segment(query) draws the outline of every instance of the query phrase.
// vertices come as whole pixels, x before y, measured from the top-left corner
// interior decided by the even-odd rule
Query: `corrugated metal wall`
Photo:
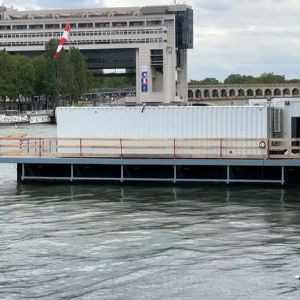
[[[58,108],[56,112],[57,120],[57,136],[63,138],[69,137],[94,138],[150,138],[265,138],[269,137],[268,129],[267,112],[268,108],[264,107],[189,107],[167,106],[165,107],[129,107],[108,107],[74,108]]]

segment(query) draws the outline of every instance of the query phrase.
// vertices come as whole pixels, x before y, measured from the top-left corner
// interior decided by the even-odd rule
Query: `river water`
[[[248,187],[230,188],[216,186],[208,187],[172,187],[104,185],[20,184],[16,183],[16,170],[14,165],[0,165],[0,299],[185,299],[300,299],[300,286],[294,275],[300,274],[300,189],[272,189]],[[1,135],[26,134],[33,136],[55,136],[55,126],[37,126],[0,128]]]

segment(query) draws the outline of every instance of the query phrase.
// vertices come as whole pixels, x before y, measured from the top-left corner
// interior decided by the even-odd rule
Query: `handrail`
[[[115,157],[124,158],[128,157],[161,158],[191,158],[248,159],[300,159],[300,139],[293,138],[289,139],[285,138],[181,138],[151,138],[147,139],[129,138],[70,138],[11,136],[0,137],[1,146],[0,149],[0,157],[79,157],[83,158],[88,157]]]

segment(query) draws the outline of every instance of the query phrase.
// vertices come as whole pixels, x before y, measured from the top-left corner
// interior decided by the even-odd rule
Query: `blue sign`
[[[148,92],[148,72],[142,72],[142,92]]]

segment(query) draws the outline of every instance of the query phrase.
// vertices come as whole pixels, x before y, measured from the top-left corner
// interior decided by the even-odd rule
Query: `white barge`
[[[20,113],[19,112],[14,110],[9,110],[11,111],[5,111],[4,113],[0,113],[0,125],[8,125],[29,124],[36,124],[47,123],[51,123],[53,119],[53,111],[31,111]]]
[[[28,123],[29,121],[28,115],[20,114],[16,111],[8,111],[5,113],[1,113],[0,116],[0,125],[12,125],[17,124]]]
[[[18,180],[23,181],[58,181],[81,182],[87,181],[146,182],[192,183],[215,182],[227,184],[242,183],[290,185],[300,185],[300,100],[282,99],[277,101],[254,103],[247,107],[183,107],[173,106],[147,107],[104,107],[82,108],[58,108],[56,114],[58,126],[57,137],[50,138],[10,137],[0,137],[0,163],[18,163]]]

